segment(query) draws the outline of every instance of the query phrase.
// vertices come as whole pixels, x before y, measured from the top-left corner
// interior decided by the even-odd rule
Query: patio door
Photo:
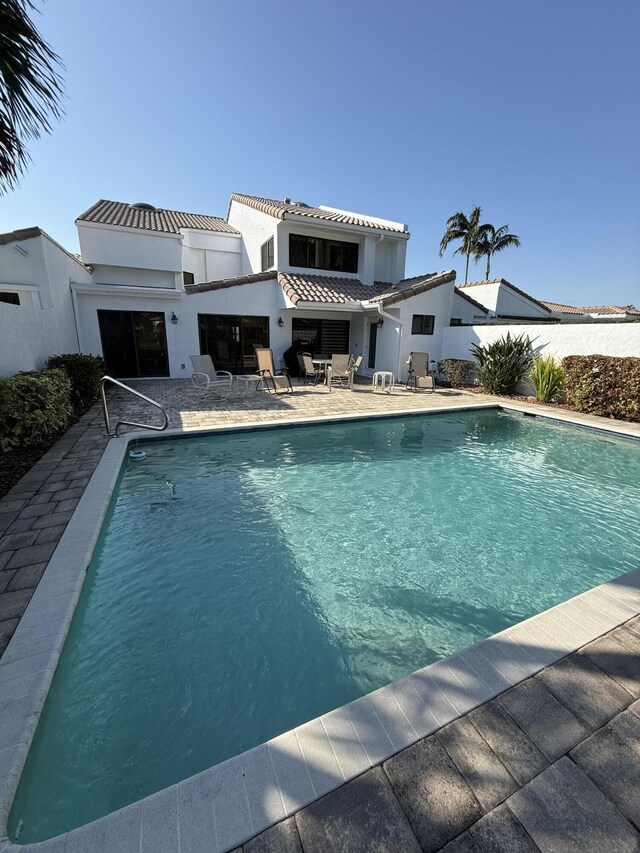
[[[118,378],[169,376],[168,355],[164,313],[154,312],[98,310],[97,312],[106,370],[108,374]]]
[[[209,354],[217,370],[226,370],[234,374],[252,373],[256,370],[255,347],[269,347],[269,317],[199,314],[198,321],[201,354]]]

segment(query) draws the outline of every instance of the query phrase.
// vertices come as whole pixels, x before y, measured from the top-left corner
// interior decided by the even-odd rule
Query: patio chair
[[[361,364],[363,360],[363,355],[359,355],[352,364],[350,368],[351,377],[350,378],[350,386],[352,389],[355,379],[355,377]]]
[[[222,399],[221,395],[217,392],[216,388],[227,387],[231,390],[233,379],[232,374],[228,371],[217,371],[212,362],[210,355],[195,355],[190,357],[194,372],[191,377],[192,384],[197,390],[201,392],[199,399],[204,399],[212,395],[218,399]]]
[[[428,369],[429,361],[429,357],[428,353],[422,352],[411,352],[407,363],[409,366],[409,371],[405,389],[417,391],[419,388],[431,391],[435,391],[435,383],[433,375],[430,375]]]
[[[307,385],[311,380],[314,386],[325,379],[325,373],[322,367],[314,365],[311,354],[303,353],[301,356],[304,374],[304,384]]]
[[[268,348],[256,348],[255,353],[258,369],[257,373],[259,374],[264,384],[264,388],[271,393],[278,393],[282,391],[294,393],[289,376],[283,371],[276,371],[274,365],[272,350]]]
[[[327,368],[327,384],[330,391],[334,383],[350,387],[352,379],[351,366],[352,368],[352,357],[348,354],[333,354],[331,363]]]

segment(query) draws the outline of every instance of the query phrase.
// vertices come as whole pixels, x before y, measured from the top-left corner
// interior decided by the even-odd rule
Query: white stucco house
[[[486,314],[481,305],[455,291],[455,271],[432,273],[408,279],[404,278],[408,230],[405,224],[332,208],[232,194],[226,219],[154,208],[146,204],[99,201],[76,219],[83,263],[90,269],[91,281],[75,281],[71,286],[82,352],[103,353],[110,373],[122,377],[166,375],[179,378],[191,375],[190,354],[210,353],[217,368],[241,374],[255,370],[254,346],[270,345],[278,362],[294,341],[302,341],[316,354],[347,352],[364,355],[361,371],[365,376],[383,368],[405,377],[407,357],[412,350],[428,351],[434,360],[440,357],[443,332],[451,321],[454,296],[461,307],[459,316]]]

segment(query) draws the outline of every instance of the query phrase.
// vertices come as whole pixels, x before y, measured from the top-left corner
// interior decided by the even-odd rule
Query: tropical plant
[[[565,380],[565,371],[561,364],[555,361],[552,356],[539,356],[534,358],[530,375],[534,388],[536,400],[541,403],[548,403],[557,398],[563,389]]]
[[[533,359],[532,346],[533,341],[526,335],[513,336],[508,332],[506,336],[490,344],[483,346],[473,344],[470,351],[479,363],[479,377],[485,391],[494,394],[514,394],[517,385],[528,373]]]
[[[490,267],[492,255],[507,248],[520,246],[520,240],[518,236],[508,232],[509,225],[504,225],[496,230],[492,224],[484,224],[479,227],[474,251],[475,259],[477,260],[484,256],[486,257],[486,272],[485,277],[487,281],[490,276]]]
[[[51,120],[62,115],[62,62],[40,35],[28,13],[35,8],[30,0],[0,0],[0,195],[14,187],[29,161],[26,140],[39,138],[42,132],[52,132]]]
[[[465,277],[465,285],[468,280],[469,257],[476,253],[478,236],[480,225],[481,207],[475,206],[468,217],[462,212],[457,212],[447,220],[445,233],[440,241],[439,253],[441,257],[451,242],[461,240],[461,245],[455,250],[454,254],[462,254],[466,256]]]

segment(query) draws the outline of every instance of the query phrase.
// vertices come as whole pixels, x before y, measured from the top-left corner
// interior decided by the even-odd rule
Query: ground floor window
[[[413,315],[412,322],[412,334],[417,335],[423,334],[426,335],[432,335],[434,331],[435,315]]]
[[[168,354],[164,313],[155,312],[97,310],[105,366],[108,374],[118,378],[169,376]]]
[[[0,292],[0,302],[10,304],[16,305],[20,305],[20,298],[18,292]]]
[[[201,354],[209,354],[216,369],[229,371],[235,374],[253,373],[257,368],[255,357],[255,347],[269,347],[269,317],[199,314],[198,321]]]
[[[299,341],[308,345],[309,352],[318,357],[330,357],[333,353],[344,354],[349,352],[350,332],[350,321],[346,320],[294,318],[292,320],[292,343]]]

